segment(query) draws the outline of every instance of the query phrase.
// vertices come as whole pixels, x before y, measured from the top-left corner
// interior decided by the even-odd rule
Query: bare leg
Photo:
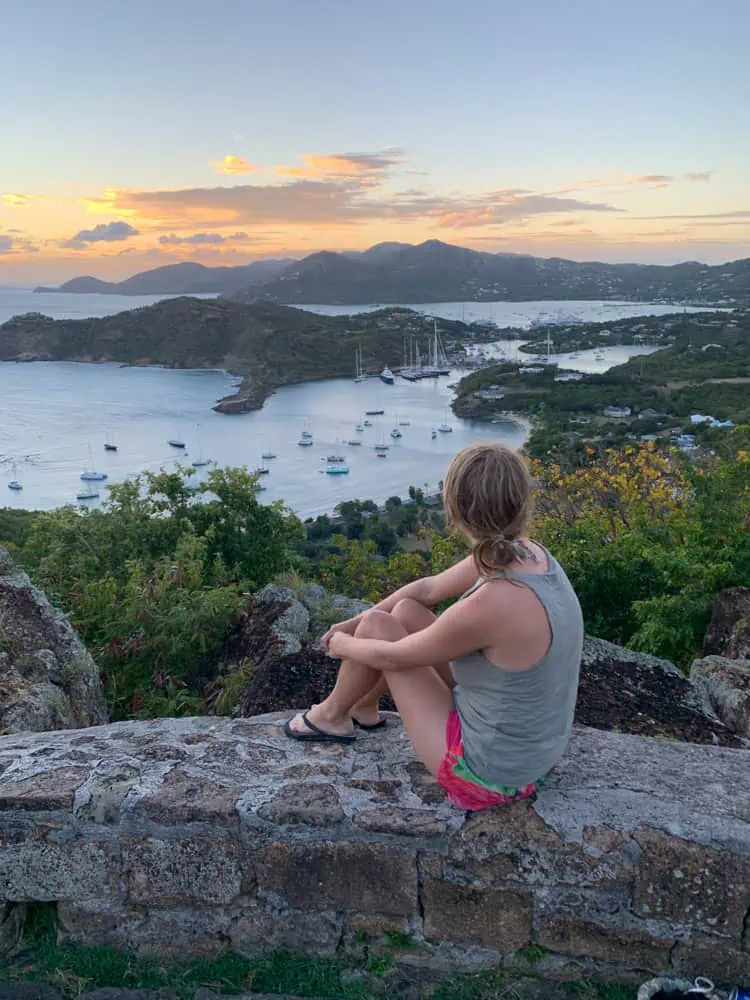
[[[427,607],[412,599],[404,599],[399,602],[390,613],[391,617],[402,624],[406,632],[411,634],[427,627],[437,618]],[[351,708],[351,717],[366,725],[374,725],[379,719],[379,700],[388,690],[388,683],[382,673],[377,683],[369,692]],[[448,662],[435,665],[435,668],[449,686],[453,687],[454,682]]]
[[[433,667],[426,666],[385,672],[385,676],[405,728],[412,742],[416,754],[433,774],[437,775],[440,764],[446,752],[445,734],[448,717],[454,706],[452,691]],[[363,622],[357,633],[364,637],[377,638],[395,641],[404,636],[403,627],[392,615],[376,613]]]
[[[454,706],[452,692],[436,669],[429,665],[398,671],[388,671],[385,676],[405,727],[413,743],[416,752],[430,770],[435,774],[445,751],[445,731],[448,715]],[[362,663],[347,659],[342,661],[336,685],[330,695],[319,705],[313,706],[308,714],[311,721],[325,731],[344,735],[352,732],[351,714],[353,707],[370,694],[383,675]],[[392,614],[374,611],[364,617],[354,634],[364,638],[379,638],[395,642],[407,634],[406,627]],[[291,722],[292,728],[304,732],[305,726],[299,715]]]

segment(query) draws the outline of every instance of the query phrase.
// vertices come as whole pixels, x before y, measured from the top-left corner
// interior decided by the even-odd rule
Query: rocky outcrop
[[[713,655],[694,661],[691,668],[690,677],[697,689],[703,692],[711,707],[727,727],[737,734],[750,738],[750,660],[735,660]]]
[[[734,659],[750,659],[750,587],[738,587],[721,591],[714,600],[711,620],[704,641],[703,655],[716,655]]]
[[[339,662],[331,660],[319,646],[319,638],[330,623],[356,615],[368,607],[367,603],[328,593],[320,586],[308,584],[295,589],[275,586],[266,587],[257,597],[249,615],[235,631],[227,648],[226,670],[231,671],[236,664],[249,660],[253,664],[252,678],[241,704],[241,714],[247,716],[311,705],[325,697],[335,682]],[[736,746],[742,741],[717,718],[701,692],[672,663],[589,637],[584,645],[576,719],[581,725],[692,742]]]
[[[642,981],[652,974],[709,975],[721,984],[750,976],[750,944],[746,928],[750,899],[750,751],[685,744],[578,727],[565,757],[534,801],[468,816],[450,805],[414,755],[395,715],[379,733],[360,733],[352,746],[300,745],[282,734],[286,713],[243,720],[204,718],[125,723],[79,731],[0,737],[0,894],[6,903],[56,902],[61,939],[146,953],[212,954],[229,947],[246,955],[281,947],[337,956],[390,937],[409,944],[394,955],[397,966],[444,971],[488,966],[521,967],[534,945],[535,974],[552,980],[615,976]]]
[[[294,589],[271,585],[258,593],[248,616],[235,630],[227,645],[226,669],[231,672],[234,664],[249,660],[252,665],[252,677],[241,703],[241,715],[249,716],[309,705],[323,700],[335,682],[339,662],[330,659],[320,646],[319,640],[330,624],[356,615],[369,608],[367,602],[330,594],[320,585],[306,584]]]
[[[714,713],[702,692],[678,668],[668,661],[627,649],[599,639],[587,637],[584,643],[576,718],[579,723],[604,729],[699,743],[712,743],[727,746],[738,746],[737,738]]]
[[[107,722],[107,714],[100,683],[98,668],[65,616],[51,605],[43,593],[32,585],[27,575],[15,570],[6,549],[0,548],[0,733],[80,728]]]

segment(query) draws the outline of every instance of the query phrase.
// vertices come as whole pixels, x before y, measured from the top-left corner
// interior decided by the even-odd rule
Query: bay
[[[237,381],[224,372],[133,368],[71,363],[0,364],[0,505],[47,510],[76,500],[82,470],[92,464],[114,483],[145,470],[169,469],[203,456],[221,465],[259,466],[263,451],[273,450],[278,457],[263,463],[271,469],[263,478],[262,501],[282,500],[304,517],[331,511],[340,500],[404,496],[410,485],[435,489],[455,451],[476,440],[497,440],[520,447],[528,433],[522,420],[488,424],[459,420],[448,409],[460,371],[440,379],[389,386],[374,378],[358,384],[347,378],[285,387],[270,397],[263,409],[237,417],[212,413],[211,404],[231,391]],[[586,321],[606,316],[645,314],[674,308],[633,304],[578,302],[574,303],[445,303],[420,306],[426,313],[447,318],[492,319],[500,325],[525,325],[557,315],[559,322]],[[161,297],[35,294],[28,289],[0,288],[0,322],[18,313],[37,311],[60,319],[109,314],[157,302]],[[607,348],[601,362],[584,352],[568,365],[598,372],[648,348]],[[342,454],[350,473],[336,476],[325,474],[327,455]],[[481,346],[490,354],[517,355],[521,340]],[[361,433],[354,430],[368,408],[386,411]],[[297,444],[306,421],[313,435],[314,446],[304,449]],[[390,445],[385,459],[378,459],[373,446],[382,439]],[[312,310],[334,314],[354,311],[346,308],[309,306]],[[169,438],[184,438],[185,452],[169,447]],[[14,476],[24,484],[20,494],[6,489]],[[117,453],[103,450],[107,434],[117,443]],[[447,420],[451,433],[431,433]],[[403,437],[393,440],[389,433],[397,425]],[[97,484],[101,500],[107,496],[105,483]],[[361,446],[348,445],[348,440],[362,440]]]

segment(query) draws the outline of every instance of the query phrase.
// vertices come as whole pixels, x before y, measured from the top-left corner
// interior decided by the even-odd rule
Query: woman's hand
[[[331,635],[326,648],[329,655],[335,658],[342,658],[346,655],[345,650],[350,638],[350,634],[342,630],[338,630]]]
[[[326,633],[321,637],[321,644],[324,650],[330,653],[330,644],[332,637],[338,633],[342,633],[346,635],[353,635],[363,616],[359,615],[342,622],[332,625]]]

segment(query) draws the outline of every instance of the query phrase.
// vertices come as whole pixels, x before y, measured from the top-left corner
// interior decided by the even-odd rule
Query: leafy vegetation
[[[304,534],[299,520],[280,504],[264,505],[257,501],[254,477],[244,469],[212,469],[202,485],[193,485],[186,471],[151,473],[112,487],[103,509],[84,512],[69,506],[35,516],[22,550],[23,563],[38,584],[67,611],[100,666],[113,717],[195,714],[203,709],[200,692],[215,673],[215,663],[230,629],[247,605],[248,596],[290,565],[289,545]]]

